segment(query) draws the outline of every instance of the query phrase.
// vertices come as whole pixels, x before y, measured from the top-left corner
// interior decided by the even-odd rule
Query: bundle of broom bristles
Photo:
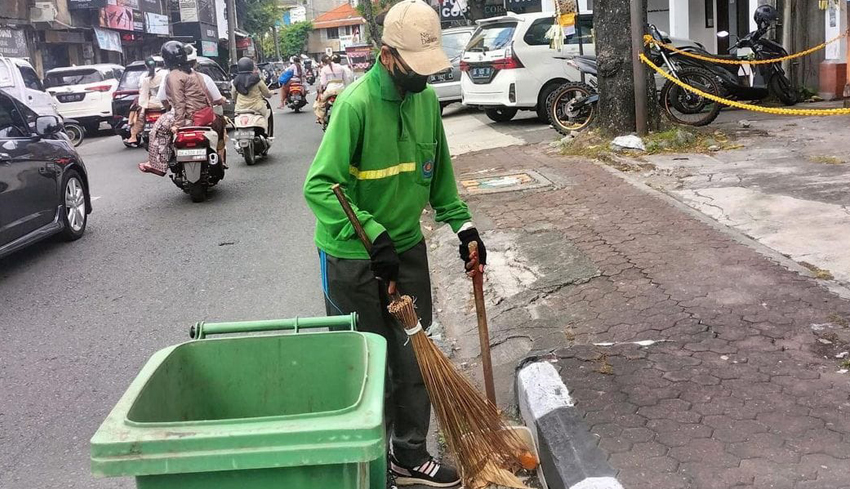
[[[491,484],[522,489],[526,487],[515,474],[521,469],[532,470],[537,467],[538,461],[529,447],[503,421],[498,409],[479,392],[466,377],[457,371],[451,362],[430,339],[422,328],[417,315],[413,298],[409,296],[402,296],[393,301],[388,308],[390,313],[403,325],[411,339],[421,372],[450,452],[458,464],[464,485],[468,489],[482,489]]]

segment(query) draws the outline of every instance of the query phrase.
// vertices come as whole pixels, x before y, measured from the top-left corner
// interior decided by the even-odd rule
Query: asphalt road
[[[44,242],[0,261],[0,457],[0,488],[93,488],[136,487],[131,479],[93,479],[89,472],[89,439],[147,360],[157,349],[188,340],[188,327],[198,320],[246,320],[323,314],[317,253],[312,242],[313,220],[300,191],[308,168],[323,135],[310,112],[295,114],[287,109],[276,114],[278,136],[269,158],[249,168],[229,146],[229,171],[204,204],[195,204],[168,179],[140,173],[135,165],[147,157],[142,150],[125,149],[117,136],[93,138],[78,148],[89,169],[94,206],[85,236],[75,243]]]

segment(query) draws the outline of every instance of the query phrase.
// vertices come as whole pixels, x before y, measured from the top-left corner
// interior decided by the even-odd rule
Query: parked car
[[[429,76],[429,82],[435,90],[442,108],[452,103],[462,101],[460,62],[465,47],[477,28],[470,26],[446,29],[442,31],[442,48],[451,62],[452,68],[444,72]]]
[[[0,56],[0,88],[10,95],[23,102],[30,108],[41,115],[58,115],[56,108],[57,102],[45,89],[34,69],[26,60],[19,58],[11,58]]]
[[[113,94],[117,89],[124,70],[122,66],[114,64],[97,64],[84,66],[55,68],[46,72],[44,82],[47,90],[58,102],[57,110],[64,117],[75,119],[81,123],[88,132],[97,132],[101,122],[107,122],[111,120]]]
[[[129,127],[127,123],[130,108],[138,95],[141,77],[147,70],[144,61],[134,61],[126,66],[117,88],[112,97],[112,117],[110,124],[117,135],[124,139],[129,137]],[[153,56],[158,67],[164,67],[163,61],[160,56]]]
[[[0,258],[51,235],[58,234],[65,240],[77,240],[85,232],[88,215],[92,211],[87,174],[84,163],[65,136],[61,120],[58,115],[39,115],[0,88]]]
[[[218,63],[209,58],[198,56],[197,61],[196,70],[210,76],[215,83],[222,95],[226,100],[224,107],[224,115],[230,118],[234,117],[234,101],[231,92],[231,79]]]
[[[559,51],[550,48],[550,41],[545,35],[555,22],[554,14],[547,13],[515,14],[510,12],[504,16],[478,20],[478,27],[467,45],[460,62],[462,99],[463,104],[483,108],[490,119],[499,122],[511,120],[519,110],[534,110],[541,121],[548,122],[546,103],[548,95],[565,82],[581,80],[580,72],[564,60],[582,54],[595,56],[595,46],[593,36],[593,14],[578,15],[574,34],[565,37],[563,50]],[[672,39],[673,44],[679,47],[700,45],[691,41]]]

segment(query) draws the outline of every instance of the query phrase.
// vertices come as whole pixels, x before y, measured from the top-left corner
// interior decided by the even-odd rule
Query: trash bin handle
[[[296,333],[303,329],[346,327],[352,331],[356,331],[358,318],[356,312],[348,315],[339,316],[313,317],[270,320],[235,322],[207,323],[203,321],[198,322],[190,328],[189,336],[193,339],[203,339],[210,335],[240,333],[246,333],[270,331],[292,330]]]

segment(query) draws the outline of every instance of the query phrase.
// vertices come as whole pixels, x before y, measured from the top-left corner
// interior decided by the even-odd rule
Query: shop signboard
[[[214,41],[208,41],[204,40],[206,41],[201,41],[201,52],[202,56],[217,57],[219,53],[218,48],[218,43]]]
[[[23,30],[4,27],[0,29],[0,55],[12,57],[28,57],[29,55],[25,34]]]
[[[144,13],[138,10],[133,10],[133,30],[135,31],[144,32],[145,28],[144,17]]]
[[[123,53],[119,34],[114,31],[92,27],[95,34],[95,38],[100,49]]]
[[[104,7],[108,5],[108,0],[68,0],[68,7],[70,10],[91,9],[98,9]]]
[[[133,10],[129,7],[117,5],[108,5],[100,9],[99,24],[101,27],[129,31],[133,31]]]
[[[154,13],[146,12],[145,17],[146,32],[151,34],[168,35],[169,33],[169,27],[168,16]]]
[[[180,20],[183,22],[199,22],[198,11],[198,5],[197,0],[179,0],[179,4]]]

